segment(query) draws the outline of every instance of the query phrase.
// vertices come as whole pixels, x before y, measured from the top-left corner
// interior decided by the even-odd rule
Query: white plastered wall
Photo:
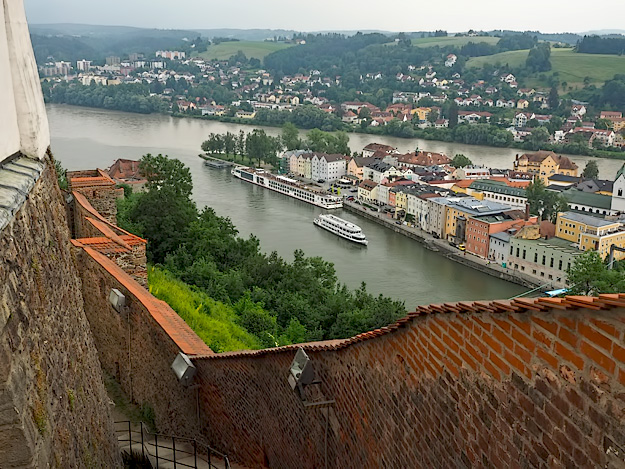
[[[0,32],[0,161],[18,151],[29,157],[43,158],[50,143],[49,127],[41,88],[22,0],[0,0],[2,6]]]
[[[4,8],[0,8],[0,13],[0,161],[20,150],[20,138],[17,115],[15,105],[11,67],[9,57],[8,39],[6,33]],[[0,0],[1,5],[4,0]]]

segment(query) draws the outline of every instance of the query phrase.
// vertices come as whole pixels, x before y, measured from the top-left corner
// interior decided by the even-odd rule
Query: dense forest
[[[166,112],[170,106],[158,96],[150,96],[150,87],[142,84],[125,84],[114,86],[107,86],[92,84],[88,86],[76,83],[60,83],[53,86],[45,81],[42,86],[45,98],[48,102],[68,104],[133,112],[146,114],[156,112]]]
[[[268,254],[262,253],[258,239],[252,236],[246,239],[241,238],[230,220],[219,216],[209,207],[199,210],[191,199],[192,184],[190,170],[179,161],[163,156],[145,155],[140,166],[148,178],[148,192],[130,195],[119,204],[118,220],[121,226],[148,239],[148,260],[179,280],[191,286],[191,291],[199,292],[234,310],[233,321],[255,337],[261,345],[267,347],[285,343],[345,337],[386,325],[405,314],[404,303],[381,296],[374,296],[367,292],[364,284],[353,292],[339,282],[333,264],[318,257],[306,257],[303,251],[295,251],[293,262],[287,262],[275,252]]]
[[[617,37],[602,37],[594,35],[596,36],[586,36],[577,44],[576,49],[579,53],[602,54],[608,54],[623,55],[625,52],[625,36]]]

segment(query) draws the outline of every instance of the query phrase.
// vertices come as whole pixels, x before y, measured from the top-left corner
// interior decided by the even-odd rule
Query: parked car
[[[458,244],[458,249],[462,251],[465,251],[466,249],[465,244],[460,244],[459,246]]]
[[[323,179],[318,179],[317,182],[320,183],[325,183],[325,180]]]

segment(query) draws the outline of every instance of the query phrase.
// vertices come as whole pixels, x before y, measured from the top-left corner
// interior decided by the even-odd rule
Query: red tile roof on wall
[[[236,351],[193,357],[197,359],[232,358],[240,357],[259,356],[280,353],[291,353],[301,347],[307,351],[328,351],[339,350],[358,343],[388,334],[410,323],[416,318],[436,314],[446,314],[450,313],[463,314],[472,314],[487,313],[491,314],[512,313],[545,312],[553,309],[564,310],[590,309],[595,310],[606,310],[616,307],[625,308],[625,293],[620,294],[603,294],[598,297],[576,296],[568,296],[564,298],[521,298],[510,300],[482,301],[435,304],[424,306],[419,306],[416,311],[410,313],[389,326],[363,333],[347,339],[315,342],[304,344],[296,344],[269,349]]]
[[[89,202],[83,194],[74,191],[72,194],[77,202],[83,209],[92,214],[94,218],[86,217],[94,226],[104,233],[101,228],[106,227],[115,235],[120,237],[129,244],[127,240],[124,239],[125,236],[132,238],[132,242],[140,242],[146,244],[147,241],[111,223],[102,216]],[[97,223],[96,220],[101,223],[102,224]]]
[[[113,181],[107,173],[100,169],[91,172],[92,176],[87,176],[79,175],[71,178],[71,171],[70,173],[69,186],[72,191],[78,188],[99,187],[115,187],[116,185],[115,181]]]

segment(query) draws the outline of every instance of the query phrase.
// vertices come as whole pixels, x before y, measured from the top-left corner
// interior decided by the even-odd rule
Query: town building
[[[493,180],[484,179],[472,182],[466,193],[479,199],[489,201],[505,204],[518,209],[525,210],[527,203],[527,198],[525,189],[509,186],[504,182]]]
[[[625,163],[619,170],[616,175],[615,180],[613,184],[613,190],[611,198],[611,210],[614,212],[625,213]]]
[[[385,163],[381,161],[377,161],[373,163],[368,165],[363,168],[363,178],[371,180],[375,182],[376,184],[380,184],[384,179],[388,179],[391,177],[396,177],[394,178],[402,177],[402,172],[396,168],[392,165]]]
[[[625,232],[620,222],[607,220],[601,218],[570,211],[558,215],[556,226],[556,237],[572,242],[579,249],[583,251],[593,250],[598,252],[604,260],[609,254],[611,246],[625,247]],[[625,257],[625,253],[615,251],[615,258],[618,259]]]
[[[492,234],[490,236],[488,252],[488,259],[505,267],[507,266],[511,234],[505,231]]]
[[[482,166],[469,165],[462,168],[457,168],[453,174],[456,179],[464,180],[465,179],[488,179],[490,176],[490,171],[488,167]]]
[[[507,267],[533,278],[552,288],[561,288],[566,286],[567,273],[577,258],[581,255],[581,251],[572,246],[570,242],[559,238],[541,239],[538,229],[538,225],[526,227],[510,238],[510,246]],[[526,230],[535,235],[526,236]]]
[[[468,220],[472,217],[476,217],[492,215],[503,215],[504,212],[511,210],[510,206],[494,202],[481,201],[473,197],[465,197],[451,201],[447,204],[445,224],[445,239],[457,244],[464,243],[467,239],[467,226]]]
[[[378,196],[377,194],[378,190],[378,184],[373,181],[369,180],[363,180],[358,187],[358,199],[363,202],[370,203],[377,202]]]
[[[337,154],[313,153],[311,159],[311,179],[315,180],[332,181],[337,180],[346,174],[347,161],[344,155]]]
[[[362,156],[366,158],[371,157],[377,152],[382,152],[386,154],[394,154],[398,153],[397,149],[391,146],[383,144],[375,143],[371,143],[364,147]]]
[[[506,231],[514,227],[520,228],[527,224],[533,224],[537,223],[537,217],[532,217],[527,220],[519,219],[507,213],[504,212],[491,215],[479,215],[468,218],[466,225],[465,241],[466,247],[466,251],[484,259],[488,258],[490,247],[490,237],[494,234]]]
[[[578,177],[578,166],[567,157],[559,155],[551,151],[539,151],[534,153],[527,153],[517,157],[514,162],[514,170],[529,173],[542,180],[545,185],[549,183],[548,178],[553,175],[558,174]]]

